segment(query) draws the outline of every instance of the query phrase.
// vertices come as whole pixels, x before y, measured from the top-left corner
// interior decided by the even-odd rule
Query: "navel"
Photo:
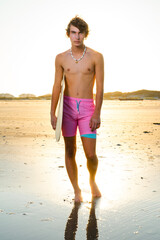
[[[68,68],[67,71],[70,71],[70,68]]]
[[[89,69],[88,67],[88,71],[91,71],[90,67]]]

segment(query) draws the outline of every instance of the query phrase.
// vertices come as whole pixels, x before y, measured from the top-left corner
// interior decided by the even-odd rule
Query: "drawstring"
[[[79,114],[80,112],[79,111],[79,107],[81,100],[79,102],[76,100],[77,106],[77,110]]]

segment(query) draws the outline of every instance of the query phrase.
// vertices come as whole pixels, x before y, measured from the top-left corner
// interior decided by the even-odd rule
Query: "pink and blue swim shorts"
[[[85,99],[75,98],[67,96],[64,96],[63,114],[62,127],[62,133],[64,137],[71,137],[76,135],[77,131],[77,126],[78,126],[81,137],[94,138],[96,138],[96,129],[95,131],[91,131],[89,124],[91,118],[94,112],[95,107],[93,99]]]

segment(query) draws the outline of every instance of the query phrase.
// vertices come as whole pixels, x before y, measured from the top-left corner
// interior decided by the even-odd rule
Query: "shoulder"
[[[59,64],[63,64],[64,61],[67,56],[69,55],[70,51],[71,50],[67,50],[67,51],[57,54],[55,58],[55,63]]]
[[[70,51],[71,50],[69,50],[67,50],[63,52],[56,55],[56,59],[60,59],[66,56],[66,54],[67,56]]]
[[[99,52],[88,47],[87,46],[87,51],[89,55],[93,58],[95,62],[99,61],[103,61],[103,57],[102,53]]]

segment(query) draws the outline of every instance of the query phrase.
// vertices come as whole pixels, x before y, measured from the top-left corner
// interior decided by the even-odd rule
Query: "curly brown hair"
[[[89,28],[87,23],[81,18],[77,16],[75,16],[69,23],[66,30],[66,34],[69,38],[70,34],[70,26],[73,25],[73,26],[78,28],[82,33],[85,33],[85,37],[87,37],[89,33]]]

